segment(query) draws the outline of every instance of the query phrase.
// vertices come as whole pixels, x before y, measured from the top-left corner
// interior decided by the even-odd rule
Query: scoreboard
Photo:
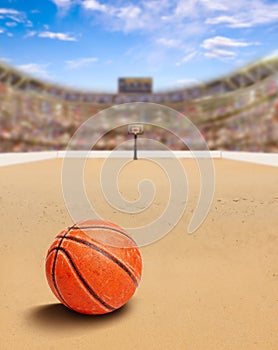
[[[143,78],[133,78],[129,77],[131,78],[119,78],[118,81],[118,93],[152,93],[152,85],[153,83],[152,78],[147,78],[149,77]]]

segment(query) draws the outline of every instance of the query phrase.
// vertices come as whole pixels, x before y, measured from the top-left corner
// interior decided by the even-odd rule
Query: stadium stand
[[[102,110],[118,104],[130,102],[152,102],[167,106],[189,117],[199,129],[205,138],[211,150],[234,150],[243,151],[278,152],[278,58],[260,60],[225,77],[200,85],[171,91],[145,94],[120,94],[89,92],[85,92],[51,84],[28,76],[5,64],[0,64],[0,152],[17,152],[51,150],[61,150],[65,149],[71,137],[77,128],[87,119]],[[160,128],[149,127],[145,129],[146,137],[156,139],[174,150],[186,149],[185,144],[175,136]],[[107,134],[96,144],[95,149],[112,149],[127,138],[126,130],[121,127]],[[189,130],[180,130],[173,120],[168,120],[180,135],[189,141],[194,146],[195,141]],[[75,147],[82,150],[82,143]]]

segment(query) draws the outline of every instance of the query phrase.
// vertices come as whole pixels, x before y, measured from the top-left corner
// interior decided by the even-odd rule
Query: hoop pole
[[[137,157],[137,134],[134,134],[134,160],[135,160],[139,159]]]

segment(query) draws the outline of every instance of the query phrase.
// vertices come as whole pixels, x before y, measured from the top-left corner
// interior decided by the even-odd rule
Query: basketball
[[[47,280],[50,287],[55,296],[67,307],[79,313],[95,315],[109,313],[119,308],[128,302],[135,292],[140,282],[142,270],[142,260],[140,252],[135,242],[126,231],[117,225],[112,223],[98,220],[87,220],[76,224],[64,230],[57,236],[47,252],[45,268]]]

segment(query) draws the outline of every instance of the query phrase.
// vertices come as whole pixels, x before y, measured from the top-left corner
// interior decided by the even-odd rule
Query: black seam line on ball
[[[58,254],[59,250],[60,247],[63,241],[66,236],[70,231],[72,228],[73,227],[69,227],[65,233],[64,235],[60,236],[61,240],[59,241],[57,249],[55,249],[56,251],[53,262],[51,275],[54,286],[55,289],[57,293],[65,305],[68,306],[68,305],[64,299],[58,287],[55,274],[57,259]],[[53,248],[49,253],[48,255],[54,250]]]
[[[108,226],[76,226],[72,228],[72,230],[76,230],[89,229],[99,229],[110,230],[121,234],[128,238],[134,243],[136,244],[136,243],[133,239],[133,238],[129,236],[129,235],[122,231],[118,229]]]
[[[136,279],[130,270],[120,261],[112,255],[100,248],[91,243],[85,241],[81,239],[74,237],[64,237],[64,239],[69,240],[71,240],[80,243],[89,247],[97,251],[105,256],[111,260],[115,263],[127,273],[134,283],[136,287],[138,287],[138,283]]]
[[[67,229],[64,235],[60,235],[60,234],[55,237],[55,239],[61,239],[58,244],[58,247],[60,247],[62,243],[63,240],[68,233],[74,228],[76,224],[75,224],[71,226],[67,228]],[[50,251],[49,251],[46,257],[46,260],[50,254],[53,250],[52,250]],[[57,251],[56,254],[57,256]]]
[[[108,304],[98,296],[95,292],[89,285],[81,274],[80,272],[74,263],[69,253],[64,248],[60,247],[55,247],[51,250],[57,250],[57,252],[60,251],[64,253],[68,259],[72,267],[82,283],[89,293],[92,296],[96,299],[106,308],[112,311],[116,309],[115,308]]]

